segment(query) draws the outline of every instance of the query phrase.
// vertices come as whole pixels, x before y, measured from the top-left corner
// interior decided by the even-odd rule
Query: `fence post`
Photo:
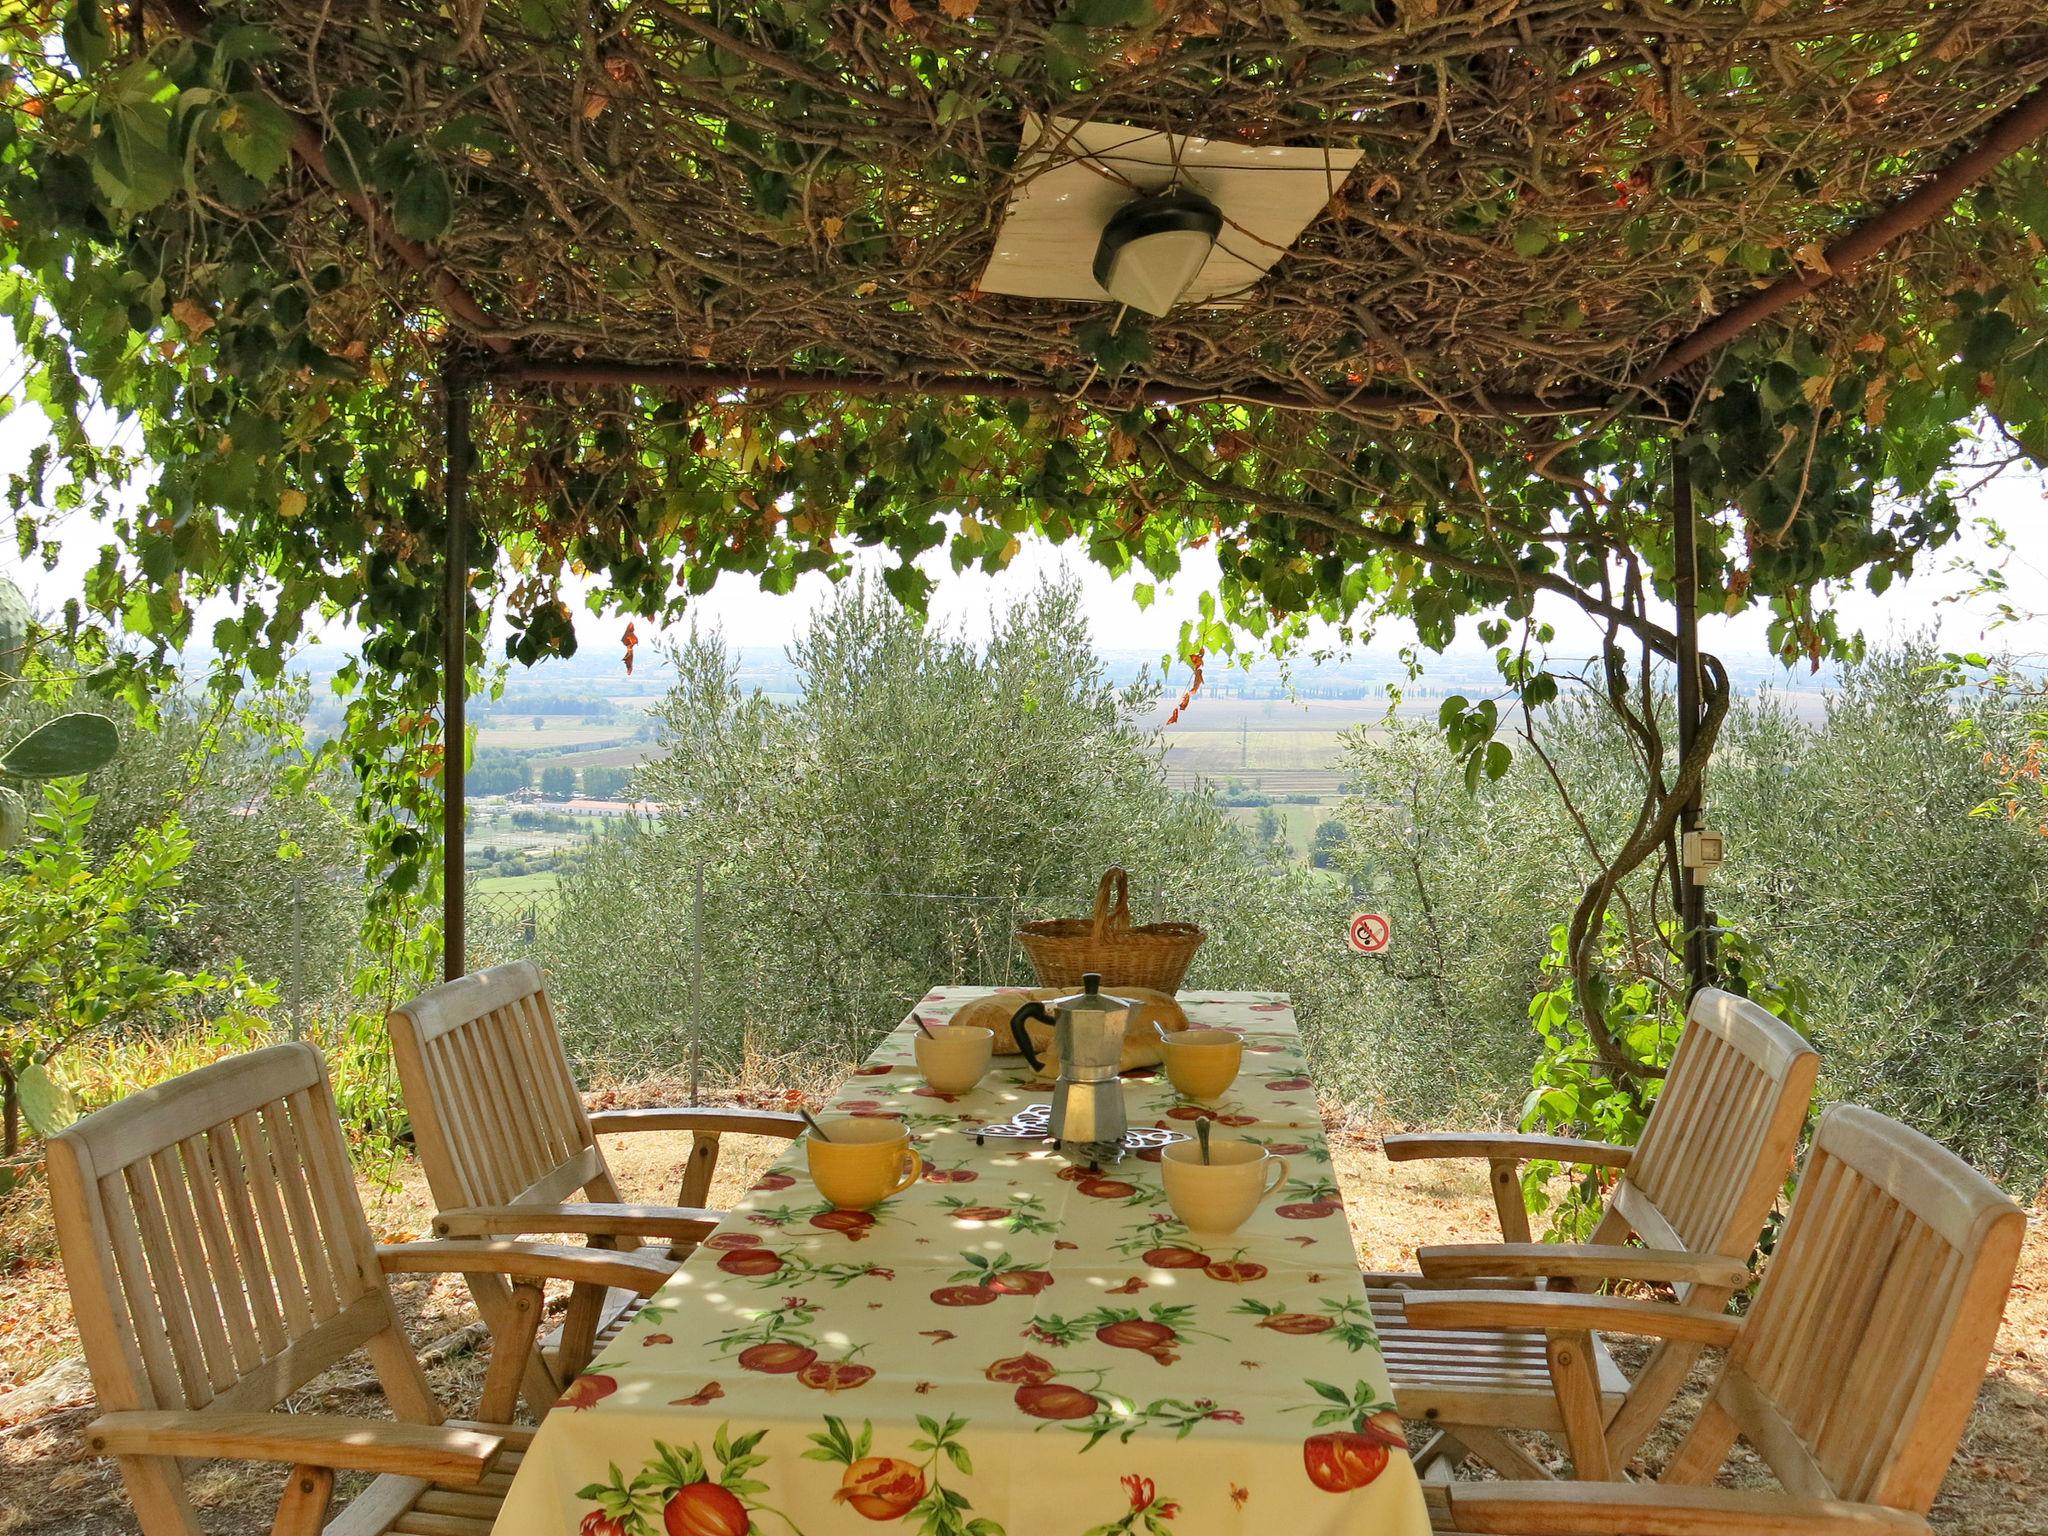
[[[1010,887],[1010,898],[1008,906],[1008,922],[1001,936],[1002,977],[998,985],[1010,985],[1015,974],[1016,958],[1019,947],[1016,938],[1021,908],[1019,884],[1013,880]]]
[[[290,963],[287,980],[289,1014],[292,1040],[296,1042],[304,1039],[304,1011],[303,956],[305,941],[303,914],[304,877],[302,865],[294,865],[291,928],[292,938]]]
[[[689,1103],[693,1108],[700,1104],[702,1023],[701,1014],[702,974],[704,958],[703,929],[705,890],[704,862],[701,854],[696,858],[693,905],[691,980],[689,1002]]]
[[[1678,751],[1681,763],[1690,754],[1699,733],[1702,715],[1697,578],[1696,526],[1690,466],[1681,440],[1672,449],[1673,582],[1676,612],[1676,700]],[[1683,950],[1689,997],[1716,982],[1715,949],[1707,928],[1706,891],[1680,857],[1674,876],[1674,902],[1684,929]],[[1676,836],[1681,840],[1703,824],[1704,785],[1694,788],[1681,808]]]

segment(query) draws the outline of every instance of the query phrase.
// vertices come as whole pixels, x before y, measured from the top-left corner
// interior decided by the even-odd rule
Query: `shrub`
[[[735,659],[714,639],[694,638],[675,652],[677,682],[657,714],[661,752],[640,770],[639,785],[673,813],[599,841],[563,881],[563,916],[541,943],[559,989],[568,1038],[587,1066],[619,1073],[679,1060],[692,966],[691,899],[700,860],[705,875],[704,1043],[715,1068],[735,1071],[747,1049],[856,1058],[933,982],[1027,982],[1031,975],[1010,940],[1018,919],[1085,912],[1106,865],[1130,868],[1138,917],[1187,917],[1211,929],[1191,983],[1212,986],[1287,986],[1306,944],[1304,878],[1264,864],[1211,800],[1178,795],[1166,785],[1157,740],[1137,723],[1151,693],[1111,686],[1089,644],[1075,584],[1065,580],[1032,594],[983,646],[917,625],[875,586],[843,587],[792,648],[799,696],[785,708],[738,688]]]

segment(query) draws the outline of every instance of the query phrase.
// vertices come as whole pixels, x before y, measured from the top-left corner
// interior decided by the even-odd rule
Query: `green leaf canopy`
[[[993,570],[1033,531],[1163,580],[1192,546],[1216,551],[1223,583],[1186,650],[1286,645],[1315,617],[1355,635],[1396,614],[1441,646],[1464,616],[1521,619],[1547,590],[1660,645],[1671,558],[1666,489],[1681,451],[1699,490],[1705,604],[1773,604],[1788,655],[1839,645],[1822,597],[1830,582],[1888,583],[1957,528],[1953,470],[1991,439],[2048,457],[2048,350],[2040,342],[2048,191],[2039,154],[2023,150],[1881,258],[1833,273],[1829,242],[1918,187],[2048,80],[2048,19],[2034,0],[1767,0],[1641,13],[1594,0],[1492,10],[1398,0],[1327,0],[1290,7],[769,3],[392,3],[343,15],[276,3],[157,0],[130,29],[82,3],[4,25],[13,81],[0,125],[1,294],[56,440],[12,489],[21,508],[101,505],[115,530],[76,622],[182,644],[199,598],[225,596],[236,611],[212,632],[224,676],[271,673],[314,615],[346,614],[368,633],[351,749],[388,808],[387,854],[411,861],[434,791],[442,370],[458,368],[478,391],[470,629],[502,611],[519,661],[573,647],[564,581],[588,577],[595,608],[672,618],[728,571],[783,592],[810,569],[838,576],[861,545],[894,551],[891,591],[917,605],[927,551]],[[1216,139],[1358,149],[1358,169],[1243,302],[1144,321],[1109,304],[1008,298],[977,287],[1013,191],[1024,113],[1072,116]],[[1773,280],[1832,279],[1713,355],[1659,376],[1672,347]],[[87,429],[95,406],[140,424],[121,449]],[[20,515],[25,553],[44,536],[34,509]]]

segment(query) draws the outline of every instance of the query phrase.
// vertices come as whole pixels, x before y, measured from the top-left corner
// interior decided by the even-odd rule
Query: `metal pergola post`
[[[442,784],[444,979],[453,980],[466,971],[465,852],[465,801],[468,549],[467,504],[471,454],[470,385],[451,369],[444,369],[444,469],[445,535],[442,600],[443,743]]]
[[[1678,751],[1681,763],[1689,756],[1698,737],[1702,716],[1699,634],[1697,532],[1690,471],[1682,442],[1674,445],[1672,459],[1673,577],[1676,612],[1677,666],[1676,698]],[[1675,872],[1677,913],[1684,930],[1684,956],[1689,995],[1714,982],[1714,965],[1706,930],[1705,887],[1695,881],[1682,856]],[[1703,808],[1703,783],[1695,786],[1682,804],[1678,826],[1682,850],[1684,835],[1701,827]]]

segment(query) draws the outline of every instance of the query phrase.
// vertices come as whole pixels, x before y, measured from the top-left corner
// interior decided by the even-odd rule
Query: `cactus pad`
[[[25,664],[30,630],[30,611],[26,600],[17,586],[10,580],[0,576],[0,693],[18,679]]]
[[[12,789],[0,787],[0,852],[4,852],[18,844],[26,834],[28,823],[28,813],[26,803],[21,795]]]
[[[0,755],[0,775],[21,778],[50,778],[86,773],[105,765],[119,749],[119,736],[112,721],[101,715],[80,712],[56,717],[31,732]]]

